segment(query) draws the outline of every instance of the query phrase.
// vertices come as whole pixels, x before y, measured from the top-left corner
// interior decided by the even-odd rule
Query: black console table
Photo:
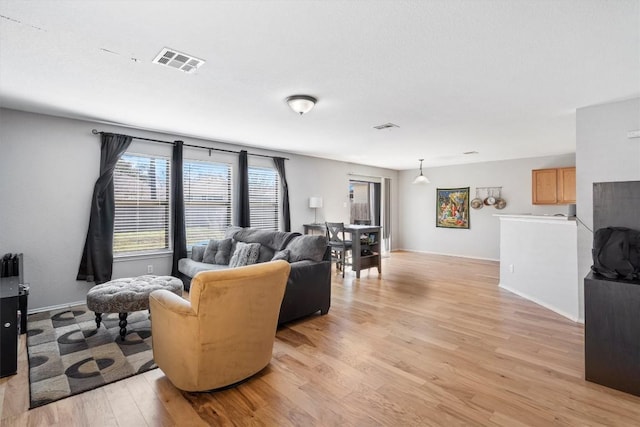
[[[20,293],[19,284],[20,280],[18,276],[0,278],[0,347],[2,349],[0,357],[0,377],[3,377],[15,374],[17,370],[18,338],[18,329],[19,291]],[[26,317],[26,312],[21,315]]]

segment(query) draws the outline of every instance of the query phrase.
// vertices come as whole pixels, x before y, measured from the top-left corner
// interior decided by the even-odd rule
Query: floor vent
[[[399,128],[399,126],[395,124],[391,123],[386,123],[379,125],[373,127],[378,130],[379,130],[391,128]]]
[[[163,48],[162,50],[153,61],[155,63],[180,70],[187,73],[192,73],[206,62],[205,61],[183,53],[167,48]]]

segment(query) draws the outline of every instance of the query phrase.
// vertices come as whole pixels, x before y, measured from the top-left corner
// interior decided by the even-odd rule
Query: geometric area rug
[[[119,318],[117,313],[103,314],[101,326],[96,330],[95,315],[84,304],[72,307],[33,314],[28,316],[27,333],[27,346],[29,363],[30,409],[111,383],[156,368],[153,358],[150,323],[148,310],[129,313],[127,320],[127,333],[125,341],[121,341],[119,333]]]

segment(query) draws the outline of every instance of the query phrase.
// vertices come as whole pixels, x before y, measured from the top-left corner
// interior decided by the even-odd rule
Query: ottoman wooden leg
[[[102,313],[95,312],[95,315],[96,329],[99,329],[102,319]]]
[[[119,323],[120,329],[120,336],[122,341],[126,340],[125,339],[126,332],[127,320],[128,313],[119,313],[119,317],[120,321]]]

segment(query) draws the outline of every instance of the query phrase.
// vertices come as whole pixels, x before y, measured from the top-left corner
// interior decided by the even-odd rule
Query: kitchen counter
[[[548,214],[546,215],[522,214],[495,214],[493,215],[502,219],[520,220],[529,221],[576,221],[576,216],[568,216],[563,214],[557,215]]]

